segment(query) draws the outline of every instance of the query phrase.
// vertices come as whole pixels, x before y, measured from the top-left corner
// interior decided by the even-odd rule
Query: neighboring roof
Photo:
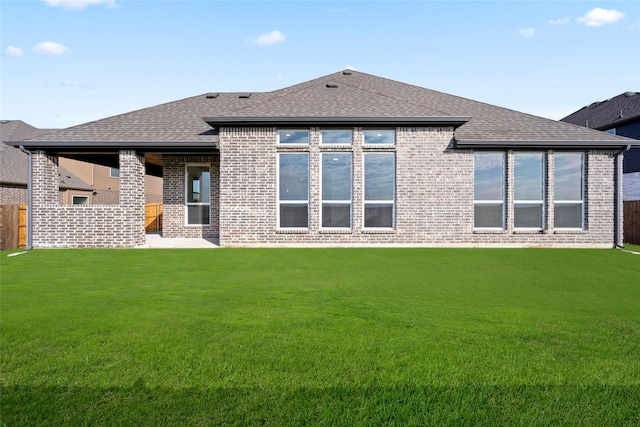
[[[457,147],[530,146],[594,146],[617,147],[629,144],[628,139],[471,100],[351,70],[346,70],[271,92],[241,93],[208,93],[64,129],[25,141],[26,146],[59,149],[72,147],[97,150],[118,147],[147,151],[216,150],[218,141],[217,127],[236,124],[269,126],[302,123],[323,125],[352,123],[356,125],[445,125],[457,127],[455,137]]]
[[[560,121],[599,130],[607,130],[634,120],[640,120],[640,92],[626,92],[607,100],[593,103],[584,107],[562,119]]]
[[[15,185],[27,185],[27,155],[17,148],[11,147],[3,143],[5,141],[17,141],[26,139],[31,137],[43,135],[52,131],[51,129],[42,129],[36,128],[20,120],[0,120],[0,182]],[[85,182],[64,168],[59,167],[59,186],[63,189],[72,189],[91,190],[92,188]]]

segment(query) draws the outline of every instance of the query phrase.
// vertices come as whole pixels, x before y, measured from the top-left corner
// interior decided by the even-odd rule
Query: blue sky
[[[628,91],[640,91],[640,2],[523,1],[483,1],[304,2],[68,0],[0,1],[0,43],[1,55],[0,118],[20,119],[40,128],[66,127],[211,91],[271,91],[350,67],[368,73],[557,120],[586,105]]]

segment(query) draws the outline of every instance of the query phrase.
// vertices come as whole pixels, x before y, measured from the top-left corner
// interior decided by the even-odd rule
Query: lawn
[[[522,426],[541,425],[640,425],[640,255],[616,250],[512,249],[384,249],[71,250],[35,250],[13,258],[1,253],[0,344],[1,423],[10,426],[33,425],[176,425],[333,425],[488,425]]]

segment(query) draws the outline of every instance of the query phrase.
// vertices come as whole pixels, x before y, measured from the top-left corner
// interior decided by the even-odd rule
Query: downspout
[[[627,145],[626,147],[616,153],[615,158],[615,187],[614,191],[615,193],[614,200],[615,198],[614,214],[614,242],[615,248],[624,248],[624,244],[620,240],[620,235],[623,228],[621,210],[622,212],[622,196],[623,168],[620,161],[620,156],[630,150],[631,146]]]
[[[32,243],[32,223],[33,225],[32,216],[32,204],[33,206],[32,199],[33,190],[32,185],[32,152],[25,149],[23,145],[19,145],[19,149],[23,152],[28,155],[27,168],[27,190],[28,194],[27,215],[27,241],[25,251],[29,251],[33,248]]]

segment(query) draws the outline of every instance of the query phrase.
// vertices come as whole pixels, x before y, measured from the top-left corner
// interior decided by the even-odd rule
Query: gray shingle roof
[[[22,185],[27,185],[27,155],[17,148],[11,147],[3,143],[5,141],[18,141],[37,136],[41,136],[53,131],[50,129],[42,129],[36,128],[20,120],[0,120],[0,182]],[[92,188],[88,184],[72,173],[64,168],[59,167],[59,186],[63,189],[72,189],[91,190]]]
[[[604,134],[592,130],[499,107],[359,72],[345,70],[275,91],[253,93],[249,98],[241,98],[238,93],[220,93],[215,97],[204,94],[72,127],[31,139],[28,141],[71,146],[89,143],[119,144],[132,147],[154,146],[160,151],[170,146],[177,147],[214,146],[219,139],[215,131],[204,121],[204,117],[232,118],[255,117],[269,118],[296,117],[318,118],[327,117],[458,117],[471,116],[470,120],[454,131],[457,142],[490,141],[521,142],[540,141],[553,141],[579,145],[579,142],[600,142],[614,146],[625,144],[625,138]]]
[[[640,92],[627,92],[604,101],[596,102],[584,107],[560,120],[564,122],[599,130],[606,130],[628,121],[636,119],[640,119]]]

